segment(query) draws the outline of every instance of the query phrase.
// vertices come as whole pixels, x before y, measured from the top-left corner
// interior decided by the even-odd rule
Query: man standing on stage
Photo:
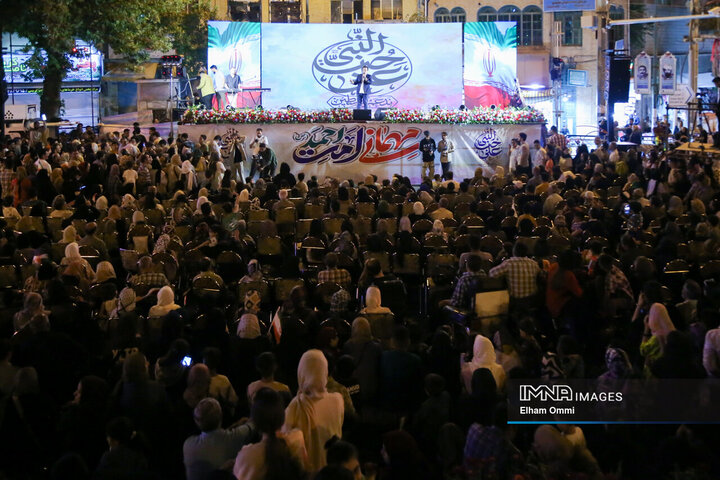
[[[440,153],[440,158],[442,170],[442,176],[443,180],[448,180],[448,174],[451,170],[451,164],[452,154],[454,151],[454,145],[452,141],[448,139],[448,135],[447,132],[442,132],[442,140],[438,143],[437,148]]]
[[[238,93],[240,87],[241,81],[236,68],[230,68],[229,74],[225,79],[226,86],[228,90],[228,105],[234,108],[238,107],[237,101]]]
[[[219,72],[216,65],[212,65],[210,68],[211,76],[213,80],[213,84],[216,94],[216,98],[219,110],[223,110],[225,108],[225,104],[224,97],[226,89],[225,82],[225,78],[223,74]]]
[[[277,166],[277,158],[274,151],[268,147],[263,143],[259,143],[259,154],[261,159],[260,161],[262,169],[260,175],[262,177],[266,176],[273,177]]]
[[[361,74],[356,74],[354,79],[350,82],[358,87],[356,88],[357,100],[357,109],[361,109],[361,103],[363,109],[368,109],[368,97],[370,93],[370,86],[372,82],[372,78],[370,74],[368,74],[368,69],[367,65],[363,65]]]
[[[260,145],[264,144],[264,145],[268,146],[269,144],[268,138],[264,134],[262,128],[256,128],[256,135],[252,142],[249,144],[249,148],[252,149],[252,161],[250,170],[249,174],[250,178],[254,177],[256,171],[260,170],[259,162],[260,160]]]
[[[422,160],[423,164],[422,168],[421,179],[430,178],[434,178],[434,168],[435,152],[437,149],[435,140],[430,137],[430,132],[426,130],[424,132],[424,137],[420,142],[419,147],[419,151],[422,152]]]
[[[200,77],[199,83],[197,88],[200,93],[200,100],[207,110],[212,109],[212,98],[215,94],[215,90],[213,86],[213,79],[209,76],[205,67],[201,67],[199,71],[200,73],[199,77]]]

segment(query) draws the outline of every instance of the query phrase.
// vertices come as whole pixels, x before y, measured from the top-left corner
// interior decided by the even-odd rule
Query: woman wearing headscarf
[[[448,235],[445,231],[444,223],[438,219],[433,222],[433,226],[430,232],[426,233],[425,238],[426,239],[433,236],[438,236],[442,238],[447,242],[448,240]]]
[[[162,425],[167,416],[169,406],[165,390],[159,383],[150,379],[148,369],[148,362],[144,354],[138,352],[128,355],[123,363],[122,381],[118,384],[113,392],[112,410],[115,415],[127,416],[133,421],[137,428],[147,433],[152,439],[153,435],[158,439],[164,437]]]
[[[62,245],[69,245],[70,243],[77,242],[78,238],[75,227],[72,225],[68,225],[63,231],[61,240],[59,243]]]
[[[365,301],[366,307],[360,311],[360,314],[390,314],[392,313],[390,309],[386,307],[381,306],[382,299],[380,289],[375,286],[371,286],[366,289]]]
[[[137,209],[137,205],[136,200],[130,193],[126,194],[122,197],[121,206],[122,209],[125,210],[135,211]]]
[[[258,318],[255,314],[250,313],[246,313],[242,315],[238,324],[236,333],[238,338],[252,340],[261,336],[261,330]]]
[[[262,352],[270,351],[272,347],[267,336],[263,335],[258,317],[255,313],[249,313],[255,308],[246,306],[236,328],[236,335],[229,338],[229,361],[227,365],[227,375],[236,391],[241,392],[246,392],[249,384],[258,379],[258,374],[251,366],[255,364],[255,360]],[[243,396],[239,401],[243,402],[247,399]],[[258,302],[257,306],[259,310],[259,295],[257,295]]]
[[[302,471],[306,468],[307,456],[302,430],[295,429],[285,433],[279,432],[285,421],[285,413],[281,395],[270,388],[264,387],[255,394],[251,412],[251,419],[262,436],[261,442],[246,445],[240,450],[235,461],[233,471],[236,478],[246,480],[303,480],[307,475]]]
[[[472,392],[472,380],[473,372],[479,368],[486,368],[490,370],[495,380],[499,391],[503,391],[505,382],[505,373],[500,364],[496,363],[496,356],[493,344],[488,338],[478,334],[475,338],[473,346],[473,352],[471,360],[467,362],[461,357],[461,373],[466,391]]]
[[[181,308],[180,306],[175,303],[174,292],[170,286],[164,286],[157,292],[157,301],[156,305],[150,308],[148,316],[151,317],[163,317],[172,311]]]
[[[253,259],[248,263],[247,270],[247,274],[240,279],[240,283],[247,283],[261,281],[263,280],[263,275],[261,267],[257,259]]]
[[[94,284],[111,283],[116,283],[117,279],[114,267],[109,261],[102,261],[98,263],[96,268]]]
[[[194,408],[203,399],[208,397],[211,379],[210,373],[208,368],[205,364],[197,363],[190,370],[187,380],[187,386],[183,394],[183,398],[187,406]]]
[[[17,312],[14,316],[13,321],[15,332],[18,332],[27,326],[37,315],[46,315],[50,313],[44,306],[42,296],[39,294],[34,292],[30,292],[25,294],[23,309]]]
[[[505,175],[505,171],[503,167],[499,165],[495,167],[495,174],[491,177],[490,182],[495,188],[501,188],[505,185],[506,181]]]
[[[72,242],[65,247],[65,255],[61,262],[61,266],[69,267],[73,266],[75,271],[78,273],[80,282],[83,290],[92,283],[95,275],[90,264],[81,256],[77,242]]]
[[[604,477],[595,458],[582,441],[582,432],[575,434],[571,433],[579,428],[565,428],[563,432],[558,427],[550,425],[542,425],[535,430],[533,445],[533,450],[541,465],[541,471],[549,478],[573,478],[579,475],[590,480],[600,480]]]
[[[52,210],[48,217],[53,218],[60,218],[64,219],[68,218],[73,215],[73,211],[67,208],[66,201],[62,195],[57,195],[52,202]]]
[[[122,187],[122,179],[120,173],[120,169],[118,164],[113,164],[110,168],[106,184],[106,189],[105,194],[110,198],[115,198],[120,196]]]
[[[676,219],[683,215],[684,211],[684,205],[682,199],[678,196],[670,196],[668,203],[667,213],[669,217]]]
[[[669,333],[675,330],[674,324],[671,320],[666,307],[661,303],[652,303],[648,314],[645,318],[645,326],[640,347],[640,354],[645,358],[646,374],[649,373],[649,369],[655,361],[661,357],[665,349]],[[638,303],[643,303],[642,298]]]
[[[115,308],[111,311],[109,316],[110,320],[116,320],[127,314],[134,314],[136,306],[136,296],[135,292],[132,288],[126,287],[121,290],[117,299]]]
[[[408,216],[412,225],[419,220],[424,219],[430,219],[425,211],[425,207],[422,202],[418,201],[413,203],[412,212]]]
[[[286,409],[286,417],[283,431],[289,432],[296,428],[302,431],[308,458],[308,471],[316,472],[326,465],[325,445],[332,436],[342,437],[342,430],[344,411],[344,405],[342,395],[335,393],[328,393],[326,389],[328,378],[328,363],[322,352],[318,350],[309,350],[302,355],[298,367],[298,393]]]
[[[354,375],[357,379],[360,385],[360,393],[364,404],[375,400],[379,381],[378,375],[382,348],[378,341],[373,340],[370,323],[365,317],[358,317],[352,322],[350,339],[343,345],[343,353],[352,357],[355,364],[355,368]]]

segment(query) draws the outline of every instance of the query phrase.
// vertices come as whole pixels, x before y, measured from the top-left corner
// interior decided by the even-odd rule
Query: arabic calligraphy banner
[[[179,125],[179,133],[187,133],[192,140],[197,141],[202,133],[211,138],[219,134],[223,139],[223,144],[228,144],[231,139],[241,136],[253,137],[256,127],[261,127],[268,139],[269,146],[275,151],[279,162],[287,162],[294,173],[302,172],[320,177],[330,176],[360,180],[370,173],[382,178],[388,178],[397,173],[409,177],[413,183],[420,183],[421,163],[419,144],[424,130],[429,130],[432,137],[439,141],[442,131],[446,131],[455,147],[452,168],[456,179],[473,177],[476,168],[481,167],[489,176],[497,165],[508,167],[508,147],[512,138],[517,138],[520,132],[528,134],[528,142],[541,138],[541,124],[509,125],[449,125],[427,124],[346,123],[342,124],[269,124],[235,125],[227,124],[205,125]],[[436,161],[439,172],[439,157]]]
[[[517,29],[516,22],[471,22],[465,24],[464,34],[465,52],[464,85],[465,105],[470,108],[481,106],[486,107],[493,105],[504,107],[510,105],[512,96],[517,90]]]
[[[278,108],[290,105],[301,108],[354,108],[356,104],[356,86],[350,83],[366,64],[371,80],[369,100],[369,108],[392,107],[416,108],[438,105],[456,108],[462,103],[462,24],[384,24],[362,25],[332,24],[290,24],[271,23],[262,25],[262,71],[263,87],[271,88],[271,93],[264,96],[263,105],[270,108]]]

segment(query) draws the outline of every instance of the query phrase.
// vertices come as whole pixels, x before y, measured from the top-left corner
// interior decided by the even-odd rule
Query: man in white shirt
[[[523,172],[529,175],[531,171],[530,162],[530,151],[529,146],[527,143],[527,134],[523,132],[520,132],[518,142],[519,140],[520,153],[519,166],[521,167]]]
[[[454,145],[452,141],[448,138],[447,132],[442,132],[442,138],[438,144],[437,147],[438,152],[440,152],[440,159],[442,170],[442,178],[447,181],[447,174],[451,169],[451,165],[452,155],[454,151]]]
[[[213,152],[218,154],[218,156],[222,158],[222,147],[221,145],[222,141],[221,136],[217,135],[213,138],[213,140],[210,146],[210,153],[214,153]]]
[[[533,167],[544,166],[548,158],[546,150],[542,147],[539,140],[534,140],[534,148],[535,150],[533,160]]]
[[[48,155],[48,151],[43,149],[39,155],[38,159],[35,161],[34,165],[38,171],[42,169],[46,170],[50,175],[52,172],[52,168],[47,159]]]
[[[524,173],[521,165],[520,164],[521,154],[522,152],[517,138],[511,139],[511,143],[509,151],[509,170],[517,175]]]
[[[218,110],[223,110],[225,107],[225,99],[226,87],[225,76],[220,72],[218,70],[216,65],[212,65],[210,68],[211,74],[210,74],[213,80],[213,84],[216,94],[216,98],[218,105]]]
[[[256,135],[253,139],[249,146],[252,151],[252,159],[250,171],[249,176],[252,178],[257,170],[259,170],[258,165],[258,161],[260,153],[260,144],[265,144],[263,145],[269,146],[268,138],[264,134],[262,128],[256,128]]]
[[[618,151],[616,142],[611,142],[608,149],[609,151],[609,162],[612,164],[616,164],[620,159],[619,151]]]

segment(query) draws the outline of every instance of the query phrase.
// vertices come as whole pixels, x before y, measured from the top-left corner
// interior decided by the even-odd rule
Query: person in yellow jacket
[[[200,102],[204,105],[206,109],[212,109],[212,99],[215,94],[215,90],[213,84],[213,79],[209,76],[205,67],[201,67],[199,71],[200,73],[200,80],[197,88],[200,93]]]

